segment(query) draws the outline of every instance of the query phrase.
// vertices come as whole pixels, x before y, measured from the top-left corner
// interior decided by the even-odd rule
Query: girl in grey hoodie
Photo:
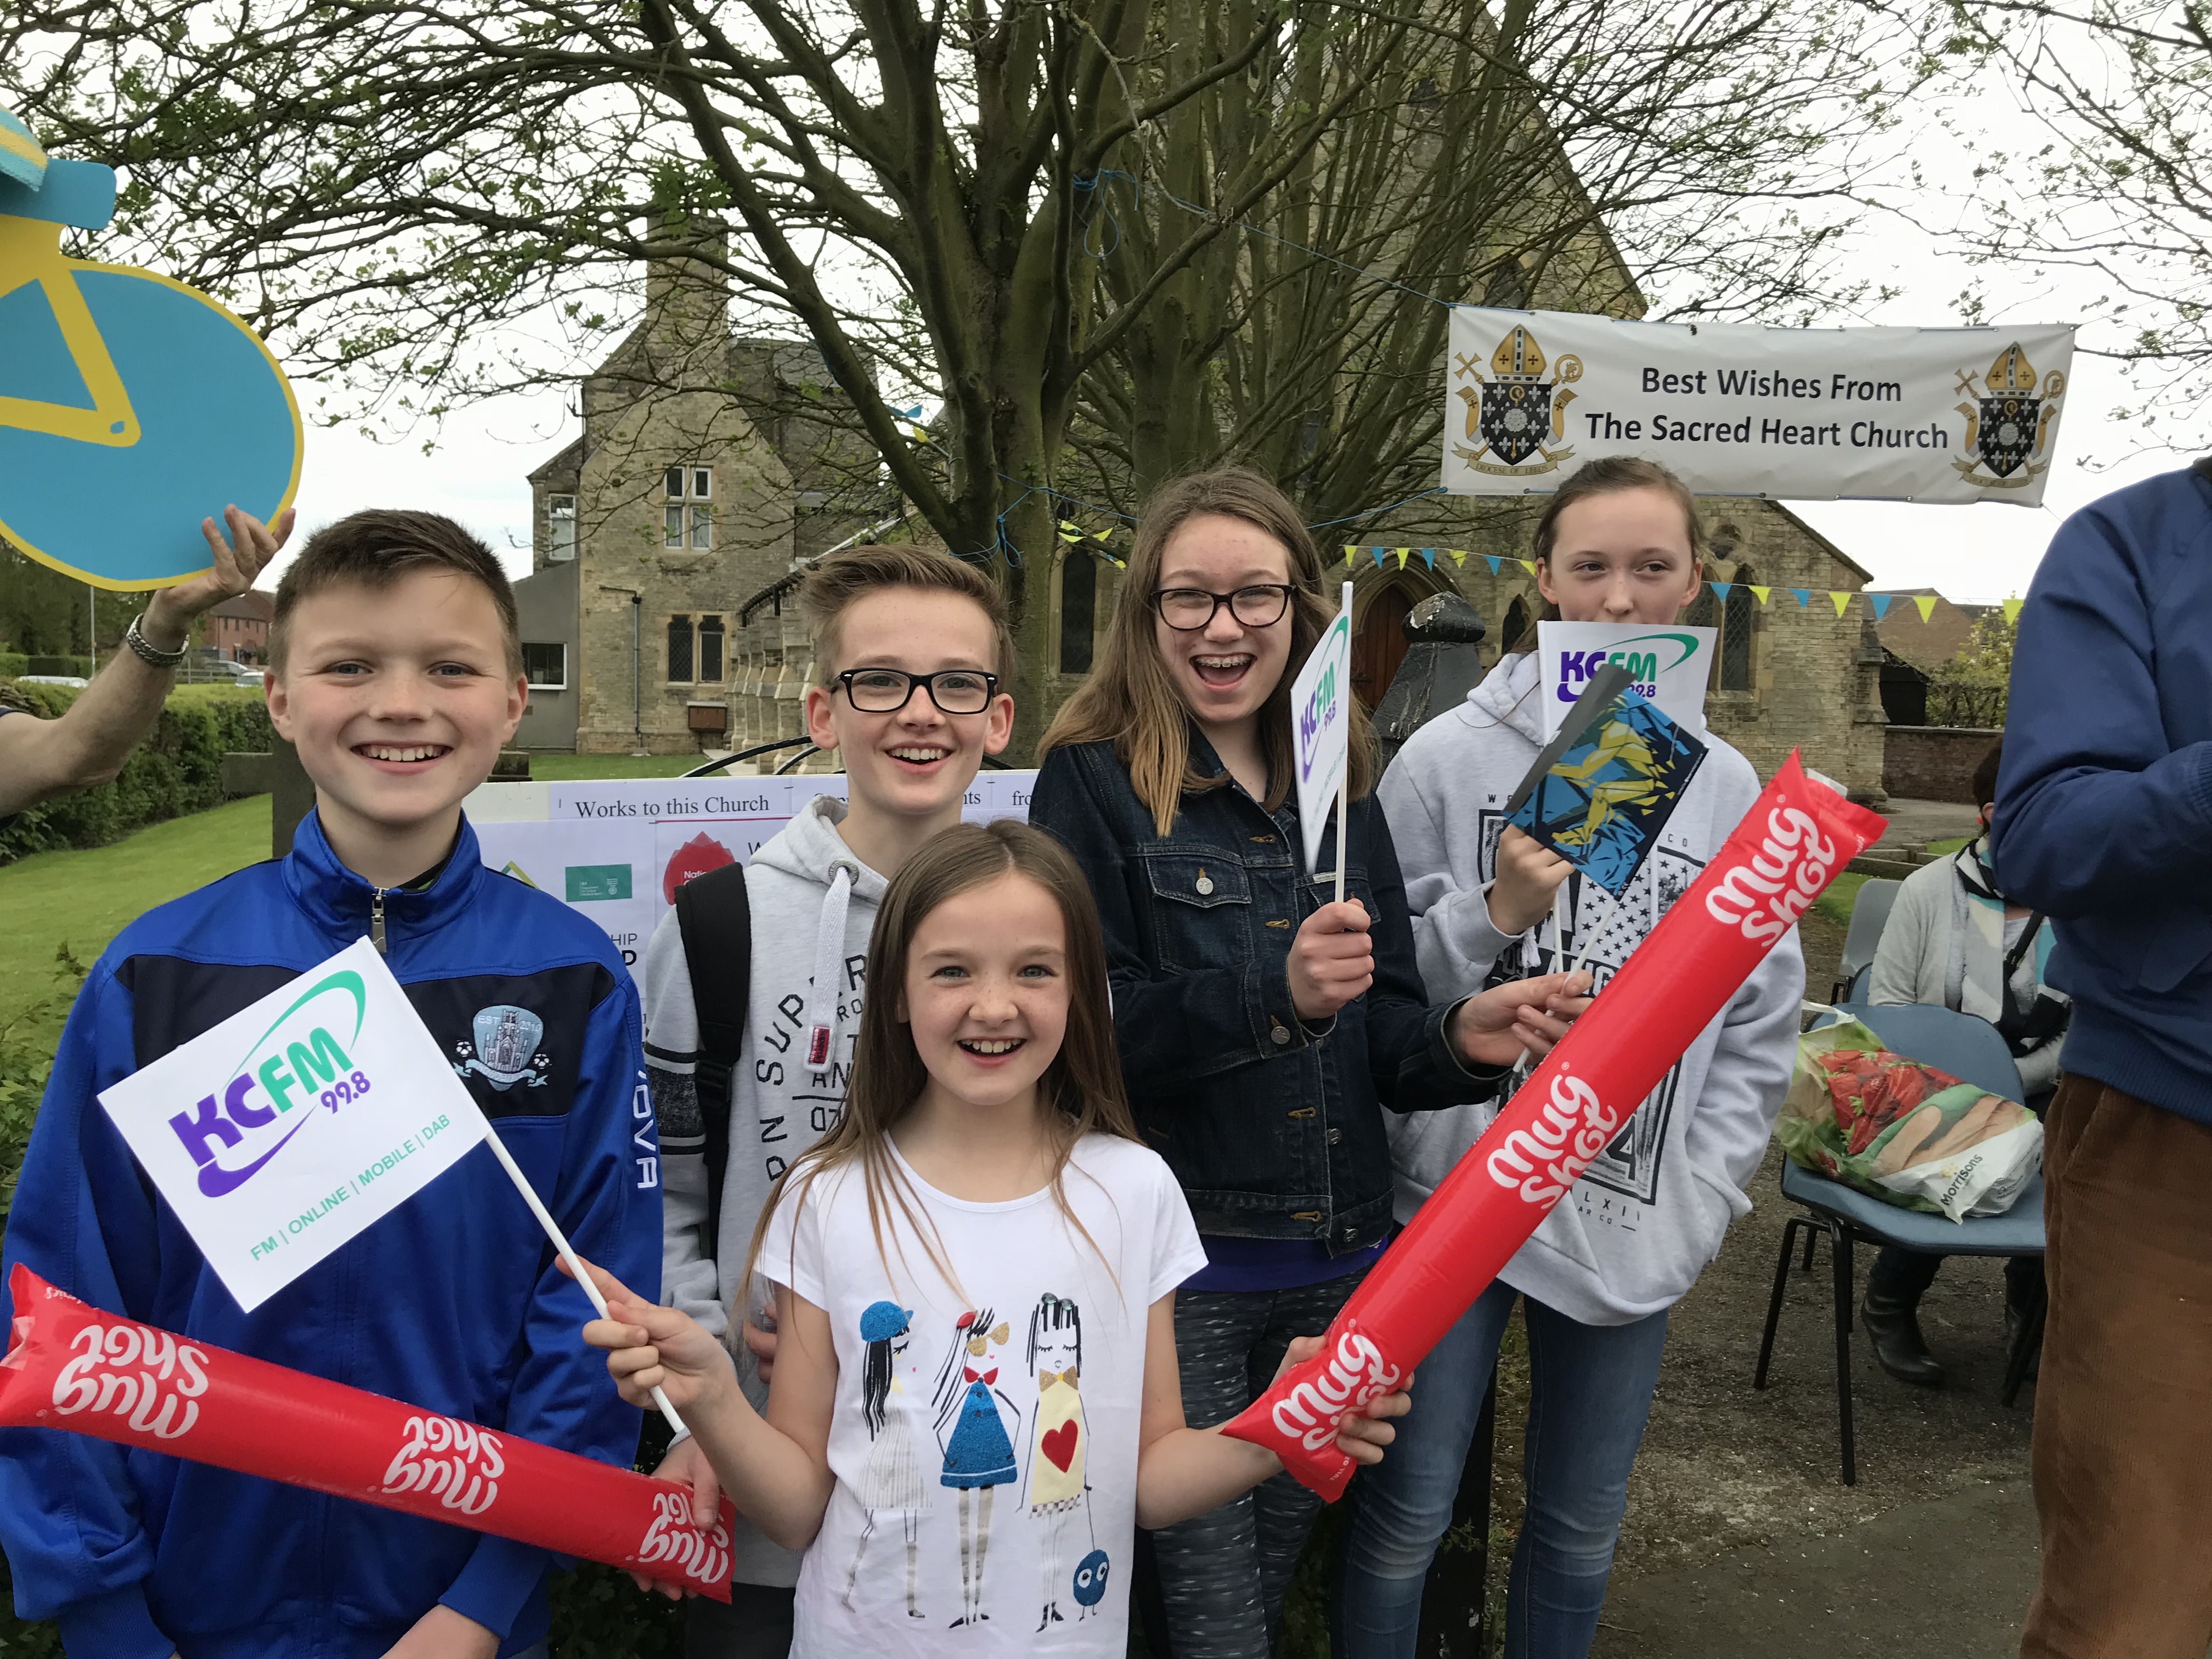
[[[1791,1074],[1804,971],[1795,932],[1774,950],[1426,1362],[1392,1457],[1355,1484],[1335,1626],[1337,1653],[1352,1659],[1413,1654],[1422,1587],[1452,1504],[1508,1314],[1523,1303],[1534,1384],[1526,1462],[1527,1510],[1509,1581],[1508,1659],[1583,1655],[1595,1636],[1633,1462],[1656,1384],[1668,1309],[1688,1289],[1741,1213]],[[1438,1003],[1542,969],[1555,891],[1566,884],[1569,960],[1583,951],[1600,991],[1756,799],[1760,783],[1743,756],[1706,731],[1707,755],[1616,912],[1611,896],[1504,821],[1506,801],[1544,743],[1538,657],[1510,653],[1460,707],[1425,726],[1405,744],[1377,791],[1401,860],[1423,983]],[[1700,590],[1705,538],[1692,496],[1664,467],[1626,458],[1587,464],[1553,495],[1534,538],[1540,589],[1565,619],[1669,626]],[[1405,1223],[1489,1125],[1506,1095],[1498,1099],[1396,1120],[1392,1128],[1397,1219]]]

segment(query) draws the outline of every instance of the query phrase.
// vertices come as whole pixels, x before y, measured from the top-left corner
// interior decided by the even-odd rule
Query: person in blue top
[[[2127,1654],[2130,1659],[2201,1659],[2212,1638],[2212,458],[2106,495],[2068,520],[2052,540],[2021,613],[1992,830],[1996,872],[2005,897],[2048,915],[2057,933],[2045,977],[2073,1000],[2058,1086],[2045,1116],[2047,1320],[2033,1429],[2033,1480],[2041,1533],[2039,1581],[2021,1644],[2028,1659]]]
[[[89,975],[69,1018],[23,1166],[0,1263],[21,1263],[88,1303],[203,1341],[625,1468],[635,1457],[640,1422],[576,1333],[592,1312],[488,1148],[480,1148],[409,1202],[245,1314],[137,1167],[96,1095],[365,936],[374,941],[458,1073],[576,1248],[647,1288],[657,1285],[662,1235],[654,1122],[643,1078],[638,996],[604,933],[544,893],[484,866],[459,802],[487,776],[526,700],[513,592],[490,550],[448,520],[418,513],[370,511],[319,530],[278,585],[266,696],[277,732],[295,744],[318,794],[287,859],[258,864],[149,914],[124,931]],[[544,1652],[549,1553],[538,1548],[240,1474],[49,1430],[0,1431],[0,1528],[21,1617],[54,1620],[72,1659],[230,1659],[313,1654],[319,1659],[476,1659]]]
[[[1334,837],[1324,837],[1319,872],[1304,869],[1288,690],[1336,610],[1324,595],[1320,556],[1293,504],[1257,473],[1231,467],[1169,483],[1146,506],[1100,664],[1047,732],[1030,817],[1068,846],[1088,879],[1105,935],[1119,1059],[1137,1124],[1181,1182],[1208,1260],[1177,1295],[1175,1322],[1183,1407],[1194,1426],[1226,1422],[1267,1386],[1292,1337],[1324,1329],[1388,1242],[1394,1189],[1383,1113],[1431,1110],[1489,1097],[1524,1052],[1545,1052],[1582,1006],[1556,974],[1515,981],[1438,1008],[1426,1006],[1398,861],[1375,798],[1371,733],[1364,710],[1351,707],[1344,901],[1334,902]],[[1185,1659],[1264,1659],[1320,1500],[1283,1474],[1212,1513],[1148,1534],[1158,1592],[1137,1595],[1152,1648]]]

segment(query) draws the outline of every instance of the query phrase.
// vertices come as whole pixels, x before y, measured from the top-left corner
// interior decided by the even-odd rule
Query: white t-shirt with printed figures
[[[796,1595],[794,1659],[845,1659],[853,1655],[1123,1655],[1148,1308],[1206,1263],[1185,1200],[1163,1160],[1135,1142],[1092,1134],[1075,1147],[1060,1187],[1078,1230],[1047,1190],[1009,1203],[967,1203],[929,1188],[893,1152],[894,1164],[956,1281],[948,1285],[893,1195],[884,1206],[884,1249],[878,1253],[860,1171],[852,1165],[810,1182],[799,1206],[780,1206],[763,1246],[759,1270],[829,1313],[840,1369],[828,1453],[836,1484],[820,1533],[804,1557]]]

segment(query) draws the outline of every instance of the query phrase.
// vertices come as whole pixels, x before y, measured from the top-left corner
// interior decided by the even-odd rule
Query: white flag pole
[[[1571,973],[1579,973],[1583,971],[1595,945],[1619,911],[1628,889],[1625,887],[1620,894],[1613,896],[1611,903],[1591,931],[1588,939],[1579,946]]]
[[[602,1319],[611,1318],[608,1304],[578,1255],[495,1130],[488,1125],[485,1139],[495,1155],[598,1313]],[[672,1429],[680,1437],[690,1432],[660,1388],[652,1389],[652,1398]]]
[[[1346,757],[1340,772],[1336,799],[1334,900],[1342,902],[1345,897],[1346,846],[1346,818],[1348,811],[1349,767],[1348,762],[1349,722],[1348,707],[1343,726]],[[1348,618],[1353,605],[1354,584],[1347,580],[1342,585],[1340,612]],[[1348,684],[1340,690],[1340,696],[1348,697],[1352,694]]]

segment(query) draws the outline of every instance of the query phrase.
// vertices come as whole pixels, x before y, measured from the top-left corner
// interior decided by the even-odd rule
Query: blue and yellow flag
[[[1559,754],[1509,819],[1513,824],[1568,860],[1588,878],[1617,896],[1626,891],[1706,754],[1705,747],[1632,688],[1624,686]]]

